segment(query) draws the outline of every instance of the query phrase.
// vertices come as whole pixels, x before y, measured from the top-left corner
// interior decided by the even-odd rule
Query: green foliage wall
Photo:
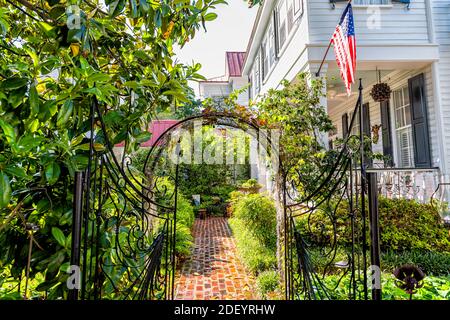
[[[236,218],[242,220],[247,227],[260,242],[264,246],[271,249],[276,249],[276,211],[273,200],[262,194],[249,194],[238,200],[233,206],[233,213]]]
[[[267,196],[262,194],[244,194],[234,191],[231,196],[233,216],[229,221],[236,243],[238,253],[244,264],[257,278],[257,287],[259,295],[263,298],[266,298],[268,293],[278,289],[279,277],[276,271],[277,267],[276,244],[277,237],[276,232],[276,212],[273,200]]]

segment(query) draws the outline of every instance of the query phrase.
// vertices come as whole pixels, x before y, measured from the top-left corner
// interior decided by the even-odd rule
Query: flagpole
[[[332,42],[332,40],[330,40],[329,44],[325,53],[322,60],[318,70],[316,73],[316,77],[319,77],[320,75],[321,70],[325,61],[326,57],[327,56],[331,46]],[[352,1],[353,0],[349,0],[348,3],[350,4]]]
[[[316,73],[316,77],[319,77],[320,75],[321,70],[325,61],[327,55],[331,47],[332,41],[330,41],[327,49],[324,55],[318,70]]]

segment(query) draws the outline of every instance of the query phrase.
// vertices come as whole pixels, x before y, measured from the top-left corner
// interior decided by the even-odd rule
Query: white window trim
[[[301,17],[304,11],[304,7],[305,5],[304,1],[308,1],[306,0],[300,0],[301,6],[300,10],[296,13],[295,12],[295,7],[294,10],[294,23]],[[293,0],[295,1],[297,0]]]
[[[279,59],[284,53],[289,44],[290,43],[300,24],[301,19],[299,19],[303,16],[304,10],[304,5],[305,7],[304,1],[308,1],[307,0],[303,0],[303,10],[300,11],[301,14],[294,15],[294,19],[292,28],[289,33],[288,30],[288,26],[287,24],[288,20],[286,15],[286,17],[286,38],[283,45],[282,46],[278,48],[278,53],[276,57]],[[275,27],[277,30],[277,34],[279,34],[278,29],[278,13],[279,7],[283,1],[289,1],[287,0],[280,0],[276,5],[274,10],[276,11],[277,21]],[[279,47],[279,39],[276,39],[276,42]],[[287,15],[288,10],[287,6],[286,9],[286,13]]]
[[[404,127],[397,128],[396,121],[396,108],[394,100],[394,94],[392,93],[390,98],[391,126],[391,133],[393,145],[393,160],[396,168],[402,168],[401,163],[400,152],[398,136],[398,132],[412,126],[413,125],[402,126]],[[395,87],[392,92],[405,89],[405,87],[408,88],[408,82],[402,83]],[[414,143],[411,139],[411,146],[412,154],[411,152],[412,167],[415,167],[414,160],[415,162],[414,155]]]

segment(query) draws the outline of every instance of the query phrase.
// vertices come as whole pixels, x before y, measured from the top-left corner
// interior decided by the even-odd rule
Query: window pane
[[[304,0],[295,0],[293,1],[294,3],[294,14],[299,14],[301,11],[302,1]]]
[[[396,128],[401,128],[403,126],[402,115],[402,110],[400,109],[396,109],[395,113],[396,115]]]
[[[409,105],[409,93],[408,87],[407,87],[403,88],[403,89],[404,105],[408,105],[407,104]]]
[[[275,52],[275,35],[273,25],[271,25],[269,29],[269,47],[270,45],[269,51],[270,59],[270,63],[271,67],[274,63],[275,61],[276,50]]]
[[[354,0],[354,4],[359,5],[380,5],[389,4],[389,0]]]
[[[288,8],[287,13],[287,17],[288,35],[291,31],[293,26],[294,21],[294,17],[293,6],[291,2],[289,7]]]
[[[405,125],[411,125],[411,109],[409,104],[404,108],[405,112]]]
[[[414,164],[413,152],[412,133],[410,109],[409,100],[408,87],[406,86],[402,88],[393,92],[393,99],[395,114],[395,120],[396,128],[398,165],[401,167],[412,167]]]
[[[285,0],[280,3],[280,4],[278,8],[277,16],[278,26],[279,44],[279,48],[281,49],[286,39],[287,35],[287,28],[286,24],[287,18],[287,11],[286,2]]]

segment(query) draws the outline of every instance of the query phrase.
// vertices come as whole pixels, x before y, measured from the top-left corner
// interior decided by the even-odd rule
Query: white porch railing
[[[422,203],[426,203],[430,202],[432,196],[442,179],[439,168],[422,169],[420,168],[374,168],[372,169],[368,169],[367,172],[377,172],[378,194],[387,198],[394,199],[402,198],[415,200]]]

